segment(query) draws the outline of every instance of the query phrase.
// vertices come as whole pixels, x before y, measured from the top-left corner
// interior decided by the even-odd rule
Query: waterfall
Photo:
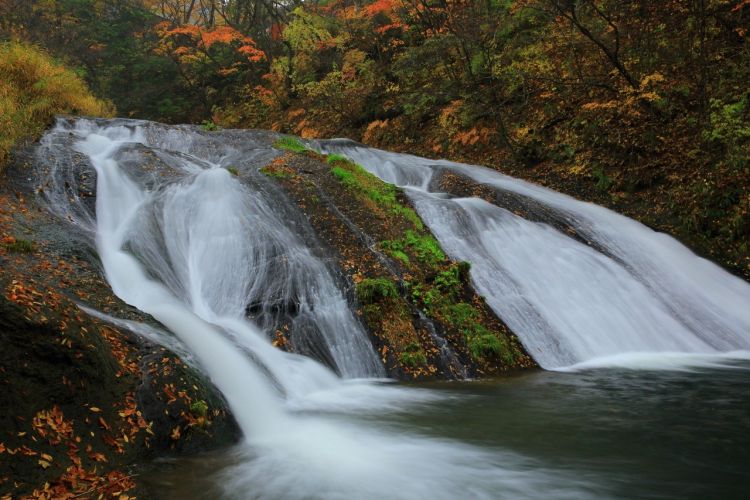
[[[382,377],[382,368],[359,323],[351,313],[331,271],[326,266],[300,220],[290,210],[280,192],[256,170],[277,155],[257,133],[228,132],[213,136],[188,127],[169,127],[129,120],[82,120],[61,120],[44,138],[37,152],[38,170],[50,208],[70,222],[77,235],[93,244],[109,284],[118,297],[153,317],[179,339],[177,343],[166,340],[164,331],[134,327],[161,343],[189,351],[192,363],[204,371],[225,397],[245,439],[236,451],[240,463],[222,472],[220,481],[228,498],[501,498],[532,498],[544,495],[561,499],[597,496],[586,482],[522,456],[501,450],[485,451],[459,443],[406,434],[399,429],[379,427],[378,423],[346,420],[336,415],[395,411],[411,404],[428,404],[437,398],[429,391],[396,387],[360,379],[344,381],[331,368],[345,377]],[[299,345],[314,358],[283,352],[271,344],[268,330],[281,321],[300,332]],[[242,169],[242,182],[226,169],[232,165]],[[96,190],[95,207],[80,191]],[[247,320],[246,304],[252,304],[256,320]]]
[[[321,151],[345,155],[387,182],[404,187],[417,209],[450,257],[472,263],[471,280],[496,313],[510,326],[536,361],[547,370],[594,366],[623,366],[678,369],[681,365],[712,364],[736,357],[748,357],[750,348],[750,285],[695,254],[674,239],[609,210],[484,168],[381,151],[344,140],[314,142]],[[542,220],[527,220],[499,202],[493,203],[477,198],[457,198],[432,190],[432,180],[443,171],[460,174],[507,198],[536,207]],[[572,230],[577,237],[559,229],[561,225]]]

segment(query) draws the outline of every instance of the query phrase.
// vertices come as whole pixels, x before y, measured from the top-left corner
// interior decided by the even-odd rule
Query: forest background
[[[746,279],[750,277],[750,0],[329,0],[0,0],[0,109],[6,139],[38,134],[56,112],[114,115],[173,123],[199,123],[207,130],[226,127],[270,129],[307,138],[345,136],[377,147],[482,164],[608,206],[677,237]],[[55,85],[64,87],[64,104],[52,105],[62,94],[49,95]],[[24,67],[31,66],[47,65],[44,74]]]

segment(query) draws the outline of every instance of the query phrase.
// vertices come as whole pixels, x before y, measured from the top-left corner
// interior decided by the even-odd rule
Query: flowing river
[[[750,423],[750,285],[695,255],[676,241],[617,214],[481,168],[381,152],[343,141],[313,143],[312,147],[349,156],[386,181],[403,186],[445,250],[456,259],[471,261],[474,284],[546,371],[491,382],[446,383],[423,387],[385,383],[381,363],[344,295],[336,269],[331,268],[303,216],[286,205],[276,186],[257,170],[277,155],[266,133],[231,131],[215,134],[139,121],[61,120],[44,138],[37,154],[50,208],[64,218],[95,248],[111,288],[124,301],[149,314],[171,332],[162,342],[186,353],[224,395],[244,434],[243,443],[230,450],[194,459],[152,464],[146,475],[155,495],[166,498],[570,498],[605,497],[694,498],[738,496],[746,490]],[[458,172],[534,207],[536,220],[525,219],[501,206],[473,198],[451,198],[434,191],[430,179],[441,168]],[[96,171],[95,206],[78,197],[78,178],[68,168],[80,156]],[[269,333],[281,320],[291,324],[294,355],[273,348]],[[556,224],[574,229],[577,239],[556,228]],[[229,167],[243,171],[242,182],[228,171]]]

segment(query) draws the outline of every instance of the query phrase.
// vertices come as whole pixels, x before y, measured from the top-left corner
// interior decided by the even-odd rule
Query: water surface
[[[415,390],[419,393],[429,392],[437,398],[397,410],[392,407],[384,411],[330,412],[343,421],[356,420],[376,429],[386,427],[391,434],[415,435],[454,440],[476,447],[519,466],[521,456],[526,463],[521,466],[550,472],[552,480],[581,485],[580,493],[599,497],[673,499],[696,498],[746,498],[750,487],[750,362],[737,362],[730,368],[702,368],[689,371],[593,370],[576,373],[538,372],[490,381],[431,384]],[[245,458],[235,449],[197,458],[156,463],[146,479],[161,498],[209,498],[222,494],[229,498],[256,498],[252,490],[227,492],[220,486],[228,470]],[[536,491],[531,483],[524,494],[531,498],[555,498],[548,488]],[[496,490],[496,498],[513,498],[501,490]],[[358,498],[357,491],[352,491],[350,498]],[[310,491],[310,498],[316,498],[316,491]]]

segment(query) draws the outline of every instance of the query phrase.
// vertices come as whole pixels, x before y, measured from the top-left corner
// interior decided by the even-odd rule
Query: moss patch
[[[290,136],[285,136],[278,139],[274,142],[273,147],[279,149],[295,153],[304,153],[310,150],[298,139]]]
[[[365,279],[356,285],[356,292],[358,300],[363,304],[369,304],[396,299],[399,297],[399,292],[394,282],[385,278],[377,278],[373,279]]]
[[[414,210],[398,199],[401,190],[393,185],[384,182],[357,164],[339,155],[331,155],[327,157],[327,162],[332,166],[331,174],[348,188],[354,191],[364,201],[369,201],[368,205],[374,204],[376,209],[387,214],[398,216],[409,222],[416,230],[423,231],[424,226],[420,218]]]

